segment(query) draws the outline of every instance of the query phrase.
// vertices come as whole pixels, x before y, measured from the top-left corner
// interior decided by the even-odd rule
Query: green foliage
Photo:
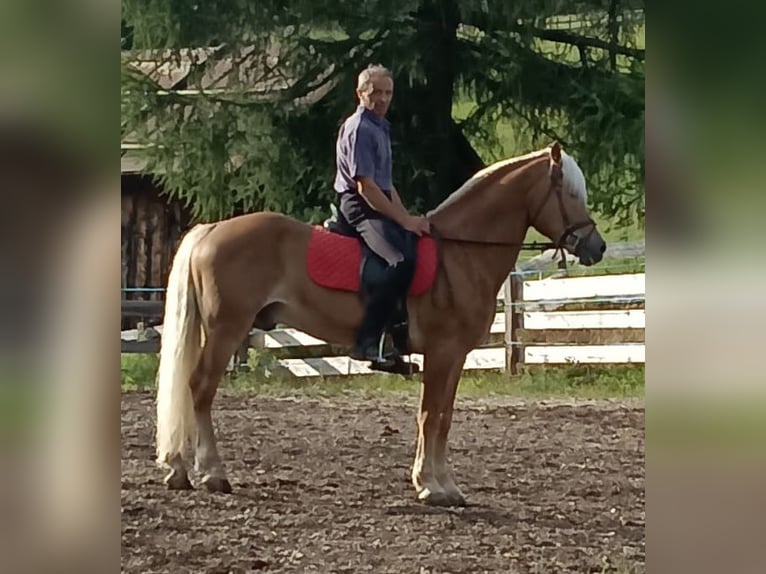
[[[568,107],[568,146],[578,151],[578,163],[589,177],[590,205],[601,213],[614,215],[624,224],[643,220],[645,207],[644,200],[644,174],[645,164],[644,141],[644,110],[643,101],[644,79],[643,72],[637,72],[633,75],[611,75],[592,82],[589,88],[585,89],[584,84],[573,83]],[[597,138],[598,133],[609,134],[607,138]],[[596,82],[603,82],[603,86],[593,89]]]
[[[157,370],[159,365],[159,357],[155,354],[123,354],[121,357],[121,386],[123,390],[145,390],[154,388]]]
[[[382,62],[395,72],[396,93],[391,111],[395,164],[395,181],[407,204],[418,210],[428,210],[454,190],[440,171],[452,165],[472,165],[462,150],[438,131],[444,112],[458,120],[459,130],[486,163],[558,140],[578,159],[588,177],[593,209],[623,224],[643,217],[644,126],[643,61],[623,54],[613,59],[604,48],[572,44],[616,41],[621,50],[641,45],[643,17],[630,17],[644,2],[619,2],[622,23],[617,38],[610,36],[607,2],[453,0],[436,4],[428,0],[381,0],[362,3],[341,0],[250,3],[236,0],[189,3],[166,0],[124,0],[123,5],[123,36],[133,50],[127,59],[146,56],[145,50],[170,49],[169,55],[148,54],[190,67],[183,87],[193,92],[164,91],[154,82],[123,65],[122,98],[122,138],[148,146],[142,152],[169,195],[186,200],[198,220],[209,220],[258,209],[282,211],[312,223],[324,218],[333,195],[334,143],[339,124],[355,107],[355,75],[370,62]],[[212,63],[229,62],[231,71],[213,85],[206,81],[215,71]],[[207,58],[181,57],[180,50],[191,47],[208,49]],[[583,20],[575,32],[561,27],[568,17]],[[554,42],[545,33],[561,29],[570,36]],[[447,77],[453,90],[433,91]]]

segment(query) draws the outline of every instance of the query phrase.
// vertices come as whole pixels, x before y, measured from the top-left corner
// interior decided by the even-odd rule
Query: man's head
[[[385,117],[391,102],[393,95],[393,80],[391,72],[382,65],[371,65],[361,72],[358,77],[357,90],[357,95],[361,104],[366,108],[372,111],[381,118]]]

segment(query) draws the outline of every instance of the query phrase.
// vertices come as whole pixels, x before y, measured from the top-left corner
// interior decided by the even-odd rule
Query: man
[[[336,175],[334,186],[339,195],[339,212],[348,224],[354,228],[367,247],[384,262],[384,270],[366,301],[365,314],[358,333],[352,358],[379,363],[383,361],[379,345],[387,322],[396,307],[397,301],[408,287],[414,273],[415,237],[431,231],[427,218],[408,214],[392,182],[392,162],[389,123],[385,118],[392,100],[394,83],[390,71],[381,65],[371,65],[359,74],[356,92],[359,100],[357,109],[340,128],[336,144]]]

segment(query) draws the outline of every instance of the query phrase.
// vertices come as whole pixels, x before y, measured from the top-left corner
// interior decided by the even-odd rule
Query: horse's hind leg
[[[210,330],[199,362],[190,380],[197,428],[196,457],[196,470],[203,474],[202,483],[212,492],[230,493],[232,489],[225,472],[217,447],[211,412],[213,400],[230,358],[238,348],[248,331],[249,323],[244,321],[235,328],[221,326],[219,321]]]

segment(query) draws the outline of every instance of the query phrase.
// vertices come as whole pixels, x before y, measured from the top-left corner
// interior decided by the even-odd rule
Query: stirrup
[[[409,348],[410,344],[409,335],[409,325],[407,320],[389,325],[389,331],[394,349],[401,355],[409,354]]]
[[[406,361],[397,355],[395,358],[387,359],[383,363],[373,362],[370,363],[370,369],[406,376],[411,376],[420,372],[420,367],[415,363]]]
[[[419,373],[420,369],[418,365],[404,360],[400,354],[401,350],[397,349],[396,345],[390,354],[384,355],[385,338],[386,334],[384,330],[381,336],[378,347],[378,356],[375,361],[371,361],[370,368],[394,374],[399,374],[405,376],[410,376]]]
[[[384,355],[385,333],[383,333],[376,347],[370,345],[363,347],[355,347],[351,352],[350,357],[355,360],[364,361],[368,361],[373,364],[385,366],[391,366],[393,363],[393,359],[389,356]]]
[[[385,344],[385,328],[381,334],[378,345],[378,354],[377,361],[382,362],[384,361],[384,353],[383,355]]]

